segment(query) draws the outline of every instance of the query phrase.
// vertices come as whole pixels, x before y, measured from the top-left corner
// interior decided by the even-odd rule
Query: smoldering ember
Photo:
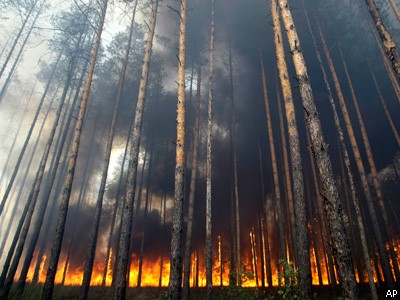
[[[400,295],[400,60],[398,46],[400,39],[400,3],[396,0],[266,0],[2,0],[0,8],[0,299],[365,299],[381,299]]]

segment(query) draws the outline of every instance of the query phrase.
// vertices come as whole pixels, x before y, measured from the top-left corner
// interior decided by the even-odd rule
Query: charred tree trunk
[[[285,106],[286,117],[288,128],[290,153],[292,168],[294,202],[294,206],[297,238],[296,237],[297,260],[297,264],[299,272],[299,282],[302,299],[310,299],[311,295],[311,284],[310,261],[309,247],[306,216],[306,206],[304,196],[304,189],[300,145],[294,103],[285,58],[279,13],[276,0],[271,0],[271,9],[273,21],[274,35],[277,62]]]
[[[388,57],[392,64],[392,66],[397,76],[398,81],[400,78],[400,60],[399,55],[397,51],[397,46],[395,42],[383,23],[376,5],[374,0],[365,0],[368,10],[374,23],[376,29],[382,41],[383,46]]]
[[[332,242],[333,254],[337,266],[339,279],[342,289],[342,293],[345,298],[353,299],[357,297],[356,283],[352,266],[351,254],[346,235],[343,218],[343,213],[337,185],[333,173],[331,161],[328,154],[328,148],[325,142],[320,121],[314,100],[307,69],[301,48],[300,43],[288,3],[286,0],[279,0],[279,4],[289,43],[298,80],[305,116],[307,128],[309,132],[316,164],[321,182],[321,192],[324,198],[324,203],[326,216]],[[302,281],[302,271],[299,264],[299,272],[300,284]]]
[[[375,234],[378,246],[380,258],[385,275],[385,280],[389,287],[393,286],[393,278],[390,269],[389,260],[384,245],[381,230],[380,231],[378,220],[373,202],[364,166],[354,132],[350,119],[350,118],[345,101],[337,75],[325,39],[319,26],[318,28],[326,57],[328,61],[337,93],[340,105],[344,119],[349,138],[355,159],[358,171],[360,175],[363,191],[365,195],[369,212],[371,216],[373,229]],[[347,169],[349,172],[349,168],[347,165]]]
[[[130,239],[132,227],[133,205],[136,186],[137,168],[138,164],[139,148],[141,136],[143,115],[148,78],[149,68],[155,31],[158,4],[158,0],[153,0],[152,3],[150,24],[147,39],[140,83],[139,92],[134,121],[132,125],[132,136],[130,142],[130,155],[128,171],[127,184],[125,195],[125,199],[122,213],[119,242],[118,247],[118,255],[115,264],[115,276],[113,279],[114,288],[113,299],[125,299],[127,283],[126,276],[128,269]]]
[[[358,101],[353,85],[346,63],[344,59],[343,53],[339,45],[339,50],[352,97],[353,102],[356,112],[357,117],[359,124],[365,149],[366,150],[367,158],[371,171],[371,175],[377,198],[381,211],[382,218],[383,218],[388,238],[389,252],[391,256],[393,264],[393,267],[396,278],[400,278],[400,274],[399,267],[397,261],[397,256],[394,250],[393,246],[393,242],[394,234],[393,227],[389,221],[388,214],[384,203],[383,194],[379,180],[378,176],[378,172],[376,166],[368,136],[365,126],[364,122],[359,106]],[[399,224],[396,218],[395,219],[397,229],[400,228]],[[392,211],[394,210],[390,200],[388,201]]]
[[[354,205],[356,214],[358,227],[360,232],[361,243],[364,263],[368,273],[369,282],[372,298],[377,300],[377,293],[373,278],[373,275],[370,263],[365,230],[357,195],[353,175],[350,166],[350,162],[347,147],[344,140],[344,135],[335,104],[325,68],[322,62],[320,51],[318,49],[315,37],[313,32],[311,26],[307,11],[304,5],[302,1],[308,26],[313,42],[319,64],[322,72],[325,85],[328,92],[328,97],[334,115],[334,119],[340,143],[340,148],[343,154],[345,166],[346,166],[347,176],[349,180],[351,196],[353,204]],[[331,71],[334,71],[333,66],[331,63],[330,56],[327,56],[328,60],[330,63]]]
[[[212,299],[212,214],[212,150],[212,127],[213,123],[212,116],[212,108],[214,92],[214,54],[214,37],[215,27],[214,23],[215,11],[215,0],[212,0],[211,24],[210,45],[209,70],[209,87],[208,102],[207,125],[207,143],[206,166],[206,243],[205,247],[206,255],[206,299]]]
[[[195,120],[194,132],[193,134],[194,138],[192,156],[192,164],[189,199],[189,205],[185,247],[184,268],[183,293],[183,299],[188,300],[189,298],[190,276],[191,257],[192,249],[193,220],[194,210],[194,205],[196,188],[196,184],[198,163],[198,157],[199,139],[200,131],[199,133],[200,123],[200,113],[201,91],[201,65],[198,66],[197,83],[196,103]]]
[[[272,167],[276,208],[278,220],[279,235],[280,241],[280,259],[287,261],[286,252],[286,244],[284,222],[284,218],[281,200],[280,187],[278,171],[275,144],[273,134],[272,123],[269,102],[267,88],[266,74],[262,54],[260,48],[259,54],[260,58],[261,74],[263,89],[264,100],[266,115],[268,135]]]
[[[186,17],[187,7],[186,0],[181,0],[180,15],[179,53],[178,58],[178,93],[177,116],[176,120],[177,124],[176,151],[175,182],[174,205],[172,225],[171,250],[171,267],[170,272],[169,295],[170,299],[181,299],[182,271],[182,241],[183,219],[184,186],[185,178],[185,92],[185,68],[186,34]]]

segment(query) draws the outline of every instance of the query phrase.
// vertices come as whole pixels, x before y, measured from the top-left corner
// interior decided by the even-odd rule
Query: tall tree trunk
[[[37,201],[39,194],[42,181],[43,177],[46,167],[52,144],[56,133],[60,118],[62,109],[65,102],[66,97],[68,89],[71,81],[67,80],[64,90],[63,94],[59,103],[54,122],[43,154],[41,159],[40,164],[33,183],[27,202],[29,205],[28,211],[24,221],[20,220],[24,223],[19,237],[19,241],[15,251],[13,259],[5,284],[3,295],[3,297],[7,298],[11,289],[15,274],[16,273],[28,233],[33,215],[35,210]],[[72,64],[72,67],[69,72],[70,76],[68,79],[70,79],[72,76],[74,68],[74,64]]]
[[[275,144],[273,134],[272,123],[269,103],[267,87],[266,74],[261,49],[259,49],[259,55],[261,70],[261,75],[263,88],[263,92],[265,108],[267,124],[268,136],[272,167],[276,208],[278,220],[278,224],[280,243],[280,259],[287,261],[288,259],[286,256],[286,244],[284,222],[284,218],[281,200],[279,177],[277,164]]]
[[[82,71],[78,86],[74,96],[70,110],[68,114],[65,126],[59,139],[59,145],[55,147],[55,152],[52,159],[48,180],[46,183],[42,198],[41,203],[38,209],[36,222],[33,228],[31,240],[25,256],[24,262],[18,282],[17,289],[19,293],[22,293],[25,285],[26,279],[36,246],[38,240],[40,235],[41,229],[52,190],[58,169],[64,147],[67,137],[69,128],[72,120],[72,116],[79,94],[85,72]],[[68,88],[73,75],[73,69],[71,69],[69,77],[65,86],[62,98],[63,99],[66,94]],[[87,63],[86,63],[83,70],[87,68]]]
[[[332,59],[331,58],[325,39],[325,38],[318,24],[318,28],[323,47],[332,75],[339,101],[346,127],[353,152],[357,168],[360,175],[363,191],[365,195],[369,212],[371,216],[374,233],[377,241],[380,259],[385,276],[385,280],[390,288],[393,287],[393,279],[390,268],[389,261],[384,245],[381,230],[380,231],[378,220],[373,202],[364,166],[351,122],[345,101]]]
[[[146,92],[153,40],[155,32],[156,21],[158,5],[158,0],[153,0],[152,3],[150,24],[147,39],[140,83],[139,92],[134,121],[132,125],[132,135],[130,143],[130,155],[126,190],[125,195],[125,200],[122,214],[118,250],[118,254],[115,265],[114,289],[113,300],[121,299],[125,299],[126,289],[127,285],[126,276],[128,268],[130,241],[132,227],[133,205],[136,186],[136,182],[139,151],[142,127],[142,123]]]
[[[38,118],[45,99],[51,84],[54,77],[55,71],[56,70],[62,54],[61,51],[55,62],[48,81],[38,106],[27,135],[25,141],[23,145],[13,172],[2,199],[0,206],[0,217],[2,213],[10,192],[12,188],[20,166],[27,147]]]
[[[31,200],[29,196],[26,202],[18,224],[16,229],[14,233],[14,236],[9,249],[6,259],[4,263],[2,272],[0,278],[0,288],[3,288],[5,282],[9,271],[10,264],[14,254],[19,238],[29,207]],[[27,171],[24,176],[22,181],[23,183],[20,189],[15,202],[16,202],[16,208],[20,202],[21,197],[23,190],[28,174],[30,168],[37,149],[42,132],[48,116],[51,108],[51,104],[50,104],[43,120],[35,143],[32,152],[31,157],[28,163],[27,167]],[[11,219],[9,223],[11,227]],[[2,243],[2,249],[4,246]],[[3,249],[2,251],[0,253],[3,253]]]
[[[31,15],[34,11],[39,0],[34,0],[36,1],[32,2],[32,5],[29,10],[27,16],[26,16],[20,29],[15,37],[14,41],[8,54],[0,70],[0,78],[1,78],[6,68],[8,63],[12,56],[15,48],[17,45],[20,38]]]
[[[154,130],[152,132],[149,144],[148,142],[149,152],[152,151],[150,158],[148,169],[146,184],[146,193],[144,209],[143,224],[140,247],[139,258],[139,265],[138,272],[137,287],[141,287],[142,273],[143,260],[144,248],[145,236],[147,228],[147,220],[149,208],[149,195],[151,201],[152,196],[150,196],[151,192],[150,189],[151,175],[153,167],[154,157],[156,156],[156,152],[154,148]]]
[[[211,24],[210,43],[209,72],[209,87],[208,102],[207,125],[207,143],[206,166],[206,243],[205,247],[206,255],[206,299],[212,299],[212,135],[212,109],[214,90],[214,52],[214,35],[215,27],[214,23],[215,11],[215,0],[212,0]]]
[[[389,0],[389,2],[395,14],[397,19],[398,19],[399,22],[400,20],[400,11],[395,1],[393,0]]]
[[[317,214],[316,219],[318,220],[317,222],[319,225],[319,231],[321,236],[323,252],[327,254],[327,272],[329,272],[330,284],[335,285],[336,283],[336,275],[335,275],[333,259],[332,255],[331,242],[328,232],[326,228],[326,218],[323,206],[323,201],[317,176],[317,172],[315,167],[315,163],[313,159],[312,147],[309,135],[307,131],[308,152],[309,153],[311,168],[314,186],[315,192],[316,201],[317,209],[316,208]],[[316,243],[314,246],[316,247]]]
[[[231,43],[231,39],[229,36],[229,63],[230,85],[230,90],[229,94],[230,100],[230,136],[231,148],[233,171],[233,187],[235,206],[235,217],[236,229],[235,227],[236,239],[235,244],[236,248],[235,252],[236,256],[235,260],[237,265],[236,268],[237,283],[241,285],[241,272],[240,241],[240,218],[239,199],[238,182],[237,159],[236,134],[236,126],[234,94],[233,66],[232,48]]]
[[[263,221],[261,215],[262,217],[262,212],[258,217],[258,225],[257,223],[258,228],[259,240],[258,238],[259,248],[260,257],[261,273],[261,287],[264,288],[265,288],[265,257],[264,244],[263,229],[262,225]]]
[[[95,256],[102,208],[108,173],[111,154],[115,132],[117,119],[120,103],[121,95],[127,67],[133,32],[134,22],[138,0],[136,0],[134,5],[133,12],[131,19],[130,30],[128,39],[128,43],[125,55],[124,63],[118,86],[118,93],[115,101],[113,114],[108,134],[105,154],[104,156],[103,167],[101,175],[101,180],[96,204],[94,221],[89,242],[86,260],[84,270],[80,298],[82,300],[87,300],[88,294]]]
[[[309,31],[313,40],[313,44],[322,73],[325,85],[328,92],[328,97],[334,116],[335,125],[338,135],[341,150],[343,154],[344,160],[349,181],[352,201],[355,208],[357,222],[360,234],[364,263],[368,273],[369,285],[373,300],[377,299],[377,291],[373,280],[373,276],[370,262],[365,231],[358,199],[356,194],[356,190],[353,175],[350,166],[350,162],[347,147],[344,140],[344,136],[341,124],[340,122],[330,86],[325,68],[322,62],[321,56],[310,22],[307,11],[305,8],[304,1],[302,1]],[[332,61],[330,60],[330,56],[327,56],[331,71],[334,71]],[[337,79],[337,75],[333,77]],[[343,95],[339,91],[338,94]],[[338,84],[338,81],[334,82]],[[337,85],[337,87],[341,87]]]
[[[389,220],[387,211],[384,203],[383,194],[379,180],[378,173],[367,133],[364,122],[362,117],[357,98],[350,75],[340,45],[339,50],[344,68],[347,79],[350,89],[354,105],[362,136],[363,141],[367,156],[367,158],[371,171],[371,175],[376,194],[381,211],[381,214],[383,218],[388,238],[389,252],[392,259],[393,267],[396,278],[400,278],[400,273],[396,254],[393,247],[393,239],[395,235],[392,224]],[[392,211],[395,210],[391,203],[390,199],[388,199],[389,204]],[[395,217],[396,226],[398,230],[400,227]]]
[[[297,264],[299,272],[299,283],[302,299],[310,299],[311,295],[311,279],[310,260],[308,236],[307,230],[306,207],[304,196],[304,188],[300,145],[294,103],[285,58],[280,21],[279,13],[276,0],[271,0],[271,9],[272,13],[277,62],[285,106],[286,117],[288,128],[290,153],[291,161],[293,184],[294,204],[296,231],[296,235]]]
[[[175,183],[174,204],[172,226],[170,271],[169,294],[170,299],[181,299],[182,271],[182,241],[183,219],[184,186],[185,178],[185,92],[185,68],[186,34],[186,19],[187,7],[186,0],[181,0],[180,15],[179,53],[178,58],[178,93],[177,116],[176,120],[177,124],[176,151]]]
[[[200,113],[201,91],[201,67],[202,66],[198,65],[197,82],[196,104],[195,117],[195,122],[193,135],[194,139],[193,146],[192,157],[191,176],[189,198],[189,205],[185,247],[184,266],[183,294],[183,300],[189,300],[190,275],[191,258],[192,250],[193,219],[194,211],[194,204],[196,188],[196,184],[198,164],[199,137],[200,133],[199,131],[200,125]]]
[[[41,13],[42,13],[43,4],[42,2],[42,6],[39,9],[32,23],[28,32],[25,37],[19,50],[16,58],[11,68],[2,88],[0,91],[0,103],[1,103],[4,97],[12,78],[17,67],[19,63],[23,52],[32,32],[35,27],[36,22]]]
[[[69,201],[72,187],[79,147],[81,134],[90,91],[90,89],[98,52],[107,8],[108,0],[105,0],[103,4],[101,18],[96,33],[96,38],[94,44],[93,52],[91,56],[90,63],[82,99],[76,124],[75,129],[72,146],[68,163],[68,172],[64,184],[62,197],[60,203],[60,207],[58,219],[56,227],[56,235],[53,244],[49,261],[49,266],[46,277],[46,281],[43,287],[43,290],[41,298],[43,300],[47,300],[52,298],[54,286],[54,282],[64,234],[66,218],[67,217]]]
[[[381,90],[377,81],[377,79],[373,71],[369,62],[368,63],[371,75],[373,79],[375,87],[378,93],[379,97],[381,103],[388,121],[398,145],[400,148],[400,137],[395,126],[392,118],[390,114],[384,98],[382,94]]]
[[[125,148],[123,157],[122,162],[120,176],[119,174],[117,193],[115,199],[116,199],[114,208],[113,213],[112,221],[111,222],[107,247],[105,266],[103,273],[103,277],[102,286],[105,286],[109,267],[108,264],[109,258],[110,260],[112,242],[114,235],[115,230],[117,213],[120,206],[120,200],[124,182],[123,178],[125,166],[126,158],[128,154],[129,141],[131,136],[132,120],[129,127]],[[116,253],[114,250],[114,257],[116,257]]]
[[[338,274],[343,296],[349,298],[357,298],[356,282],[352,266],[351,254],[346,235],[343,218],[343,213],[339,193],[333,172],[331,161],[328,154],[328,148],[325,142],[320,121],[314,100],[307,69],[300,45],[300,43],[288,3],[286,0],[279,0],[279,4],[288,39],[299,84],[305,116],[307,128],[309,132],[310,136],[315,160],[321,182],[321,192],[324,198],[324,203],[332,244],[333,255],[338,269]],[[300,283],[301,281],[301,270],[299,266]]]
[[[383,23],[378,10],[376,4],[374,0],[365,0],[366,5],[374,23],[376,29],[382,41],[383,46],[388,57],[392,64],[393,69],[396,73],[398,81],[400,78],[400,60],[399,55],[397,51],[397,46],[395,42]]]
[[[296,243],[295,245],[296,237],[296,231],[295,224],[293,196],[292,185],[290,174],[289,159],[287,147],[286,137],[286,133],[284,125],[284,121],[282,112],[281,101],[278,84],[276,84],[276,98],[278,110],[278,114],[280,126],[280,132],[282,149],[282,153],[284,165],[285,177],[285,183],[286,191],[287,205],[289,210],[289,214],[290,228],[292,244],[293,258],[295,264],[296,261]],[[287,239],[290,240],[290,238]]]
[[[268,214],[268,210],[267,199],[265,196],[265,192],[264,179],[262,159],[262,153],[260,139],[258,135],[258,148],[260,172],[260,177],[261,203],[261,227],[263,244],[262,245],[264,251],[265,257],[265,272],[266,280],[268,287],[272,287],[272,274],[270,256],[269,237]]]

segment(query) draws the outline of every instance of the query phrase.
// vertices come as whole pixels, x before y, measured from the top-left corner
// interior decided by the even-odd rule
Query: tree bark
[[[212,0],[211,24],[210,43],[209,72],[209,87],[208,102],[207,125],[207,143],[206,166],[206,246],[205,244],[206,250],[206,299],[208,300],[212,300],[212,228],[212,135],[212,109],[214,89],[214,41],[215,27],[214,23],[215,11],[215,0]]]
[[[291,162],[293,183],[294,205],[296,229],[297,239],[296,237],[297,261],[299,279],[299,283],[302,299],[311,299],[311,283],[310,260],[307,226],[306,213],[306,206],[304,196],[304,188],[302,168],[300,144],[294,104],[285,57],[280,22],[279,13],[276,0],[271,0],[271,9],[273,21],[274,35],[277,62],[283,95],[289,138],[289,143]]]
[[[397,51],[397,46],[395,42],[383,23],[378,10],[376,4],[374,0],[365,0],[368,10],[374,23],[376,29],[382,41],[383,46],[388,57],[392,64],[392,67],[396,73],[398,81],[400,78],[400,60],[399,55]]]
[[[331,161],[328,154],[328,148],[325,142],[320,121],[314,100],[307,69],[300,45],[300,43],[287,0],[279,0],[279,4],[288,39],[299,84],[305,116],[307,128],[309,132],[316,164],[321,182],[321,192],[324,198],[324,206],[332,242],[333,254],[337,266],[339,279],[342,289],[342,293],[345,298],[355,299],[357,295],[356,283],[352,266],[351,254],[347,239],[344,225],[343,214],[339,193],[333,172]]]
[[[126,276],[128,269],[130,239],[132,227],[133,205],[136,186],[139,149],[141,136],[143,115],[148,78],[150,61],[151,57],[153,40],[155,32],[158,4],[158,0],[153,0],[152,3],[150,24],[147,39],[142,69],[142,73],[140,82],[138,99],[134,121],[132,125],[132,135],[129,149],[130,155],[128,171],[127,184],[125,195],[125,200],[122,213],[119,242],[118,247],[118,255],[115,264],[115,275],[113,279],[114,289],[113,300],[125,299],[127,283]]]
[[[186,19],[187,7],[186,0],[181,0],[180,13],[179,55],[178,56],[178,94],[177,115],[176,119],[177,125],[176,150],[175,182],[174,205],[172,225],[170,272],[169,293],[169,299],[180,299],[181,295],[182,275],[182,241],[183,219],[184,186],[185,178],[185,92],[185,67],[186,33]]]
[[[321,29],[318,24],[318,28],[323,47],[332,75],[339,101],[346,127],[353,152],[357,168],[360,175],[363,191],[365,195],[369,212],[371,216],[374,233],[377,241],[380,258],[385,275],[385,280],[389,287],[393,286],[393,278],[390,269],[389,260],[385,249],[381,232],[372,198],[364,166],[354,132],[343,94],[341,88],[337,74],[326,43],[325,38],[322,33]]]

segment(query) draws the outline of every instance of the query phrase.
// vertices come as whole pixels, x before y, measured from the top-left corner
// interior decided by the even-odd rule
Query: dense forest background
[[[179,31],[181,2],[173,0],[153,1],[115,1],[109,1],[85,113],[55,281],[64,285],[81,285],[102,177],[108,135],[115,103],[120,88],[120,100],[101,213],[91,285],[110,285],[112,280],[130,156],[128,142],[136,109],[147,37],[151,24],[151,6],[159,2],[149,73],[138,159],[130,249],[130,286],[148,286],[168,286],[175,187]],[[213,285],[231,285],[234,240],[240,240],[240,255],[243,266],[243,287],[278,285],[279,261],[285,251],[288,260],[295,261],[295,241],[291,229],[292,224],[285,166],[284,139],[290,151],[286,120],[282,132],[278,103],[283,108],[281,84],[277,67],[270,1],[250,0],[216,0],[215,5],[215,43],[213,52],[212,173],[212,223]],[[27,281],[45,282],[68,166],[68,161],[82,96],[106,1],[14,0],[0,3],[0,138],[0,194],[1,198],[0,235],[0,265],[3,272],[14,238],[18,239],[20,220],[26,218],[28,203],[49,139],[55,129],[30,226],[27,230],[20,261],[13,277],[17,281],[34,234],[34,225],[42,221],[27,276]],[[386,249],[392,243],[390,266],[395,283],[400,257],[399,249],[400,143],[397,131],[400,126],[400,100],[399,77],[393,71],[364,1],[292,0],[289,4],[299,38],[338,189],[357,282],[368,282],[367,270],[362,257],[359,229],[333,113],[316,49],[321,53],[322,60],[339,114],[366,233],[374,279],[378,282],[386,282],[379,259],[376,237],[352,144],[349,139],[335,84],[320,37],[324,38],[338,77],[361,156]],[[186,126],[183,219],[186,225],[193,160],[197,90],[200,94],[200,119],[197,172],[194,208],[191,285],[206,286],[207,111],[210,92],[210,32],[212,1],[190,0],[187,5],[185,82],[186,86]],[[298,125],[313,284],[336,285],[335,273],[328,262],[330,238],[324,231],[325,213],[319,204],[321,180],[316,178],[316,168],[307,132],[299,83],[283,24],[282,35]],[[380,206],[353,97],[357,100],[377,170],[390,230],[380,212]],[[400,37],[400,22],[389,0],[376,0],[383,22],[396,43]],[[277,202],[265,101],[269,101],[271,128],[275,146],[281,204]],[[266,267],[265,240],[269,240],[270,267]],[[265,67],[267,96],[265,100],[261,64]],[[279,222],[284,224],[285,246],[283,250]],[[127,64],[125,58],[131,28],[132,38]],[[39,216],[39,208],[47,198],[45,215]],[[119,84],[125,63],[126,69],[123,86]],[[234,223],[240,217],[240,231]],[[137,13],[131,26],[133,9]],[[273,282],[267,280],[269,269]],[[278,205],[284,210],[280,217]],[[183,245],[186,232],[183,225]]]

